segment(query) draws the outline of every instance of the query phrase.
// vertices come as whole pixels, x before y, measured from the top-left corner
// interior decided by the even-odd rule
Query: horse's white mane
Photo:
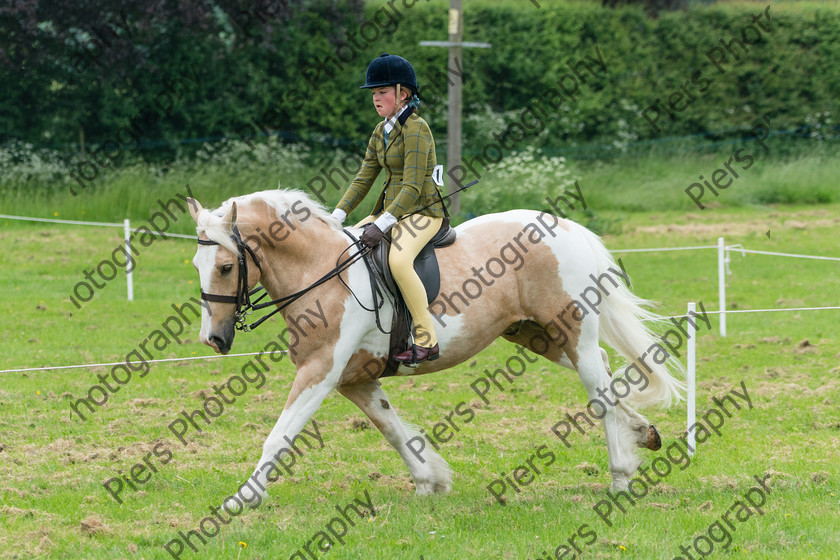
[[[223,225],[223,219],[235,201],[238,210],[248,206],[253,200],[261,200],[274,210],[278,218],[287,212],[296,202],[301,201],[296,208],[307,207],[311,213],[310,219],[318,218],[336,231],[341,231],[341,226],[323,206],[309,197],[304,191],[293,189],[282,190],[276,189],[256,192],[231,198],[222,203],[220,207],[214,210],[203,209],[197,220],[197,235],[205,234],[209,239],[215,241],[232,252],[237,252],[236,246]],[[288,219],[300,223],[294,212],[288,215]]]

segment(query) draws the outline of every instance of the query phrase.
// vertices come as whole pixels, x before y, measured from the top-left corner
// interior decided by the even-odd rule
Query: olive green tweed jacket
[[[429,125],[409,108],[401,115],[391,132],[386,146],[384,135],[384,120],[376,126],[369,141],[364,161],[356,177],[336,207],[349,214],[354,210],[367,194],[380,172],[384,169],[386,173],[384,190],[375,204],[372,214],[377,215],[384,210],[398,218],[431,205],[418,213],[434,217],[446,217],[448,213],[440,199],[431,175],[436,164],[435,146]]]

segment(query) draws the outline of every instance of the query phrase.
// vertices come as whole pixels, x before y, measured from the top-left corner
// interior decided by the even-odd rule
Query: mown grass
[[[771,475],[765,514],[737,525],[721,558],[832,558],[840,543],[836,514],[840,499],[837,407],[840,397],[837,311],[730,315],[728,338],[719,337],[716,316],[698,339],[698,414],[743,380],[755,408],[736,412],[683,472],[677,470],[608,528],[592,510],[610,483],[603,433],[596,429],[573,436],[568,449],[549,431],[555,422],[583,407],[587,399],[575,373],[538,361],[503,392],[493,390],[486,406],[469,387],[477,376],[502,364],[514,349],[501,340],[469,362],[442,374],[382,382],[402,418],[428,430],[463,400],[473,407],[476,417],[440,449],[456,473],[452,494],[419,499],[399,458],[356,407],[333,394],[314,415],[326,445],[301,456],[292,475],[271,486],[266,505],[237,518],[197,554],[187,550],[181,558],[289,558],[335,515],[335,509],[369,492],[377,515],[350,528],[345,544],[335,546],[328,558],[543,558],[586,524],[598,537],[584,548],[583,558],[670,559],[726,512],[754,483],[753,476]],[[203,403],[202,393],[237,372],[248,358],[226,358],[216,361],[158,364],[143,378],[135,377],[84,422],[69,412],[68,399],[82,396],[106,368],[0,374],[0,556],[7,558],[171,558],[162,547],[180,531],[191,530],[250,474],[265,438],[281,411],[294,373],[287,360],[270,370],[264,387],[249,390],[201,433],[188,432],[189,445],[183,447],[166,428],[182,410],[193,410]],[[121,231],[0,221],[4,258],[0,273],[3,349],[2,368],[119,361],[173,312],[169,306],[198,296],[197,276],[189,262],[195,247],[189,240],[158,240],[138,257],[134,303],[125,301],[125,281],[120,275],[78,311],[67,298],[85,268],[108,256],[121,239]],[[735,205],[702,211],[657,200],[667,180],[633,180],[646,166],[640,163],[627,180],[617,169],[591,169],[580,182],[589,206],[608,219],[620,219],[623,232],[606,238],[610,249],[714,244],[719,236],[752,249],[836,256],[840,204],[752,207]],[[837,263],[733,254],[728,290],[730,308],[745,309],[835,305],[840,297]],[[687,300],[702,301],[708,310],[717,309],[715,250],[662,253],[619,253],[639,295],[658,301],[663,314],[683,313]],[[140,461],[154,444],[164,442],[174,455],[137,493],[126,489],[122,506],[109,497],[101,483]],[[507,505],[501,507],[485,489],[492,480],[526,462],[541,444],[555,453],[558,459],[519,494],[509,491]],[[645,411],[669,446],[685,430],[685,408]],[[233,352],[259,351],[283,326],[274,319],[256,332],[237,336]],[[189,326],[182,345],[171,345],[154,357],[208,356],[210,350],[197,342],[198,321]],[[631,185],[656,206],[631,213],[599,202],[622,196],[621,184]],[[215,189],[205,198],[218,200],[250,189],[206,176],[191,183]],[[660,174],[672,177],[675,190],[707,165],[698,161]],[[142,196],[150,186],[138,182],[133,188]],[[665,451],[644,453],[648,463]],[[180,190],[183,177],[166,185]],[[188,217],[177,223],[189,232]]]

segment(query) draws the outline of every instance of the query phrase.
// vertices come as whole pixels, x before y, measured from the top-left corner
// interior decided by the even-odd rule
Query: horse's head
[[[261,272],[256,257],[241,238],[236,228],[237,206],[233,201],[225,212],[224,207],[214,214],[203,208],[197,200],[187,198],[190,213],[197,224],[198,246],[193,263],[199,274],[202,303],[202,313],[200,341],[212,347],[216,352],[227,354],[232,346],[236,325],[243,307],[248,302],[248,292],[259,280]]]

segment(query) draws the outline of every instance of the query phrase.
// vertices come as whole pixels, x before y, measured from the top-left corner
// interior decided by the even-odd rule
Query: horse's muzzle
[[[207,345],[211,346],[216,352],[223,354],[227,354],[229,352],[232,345],[232,339],[227,339],[223,337],[215,335],[211,335]]]
[[[200,335],[200,341],[214,349],[218,353],[223,354],[227,354],[230,350],[232,346],[235,334],[234,321],[231,321],[219,330],[211,330],[209,338],[205,338]]]

